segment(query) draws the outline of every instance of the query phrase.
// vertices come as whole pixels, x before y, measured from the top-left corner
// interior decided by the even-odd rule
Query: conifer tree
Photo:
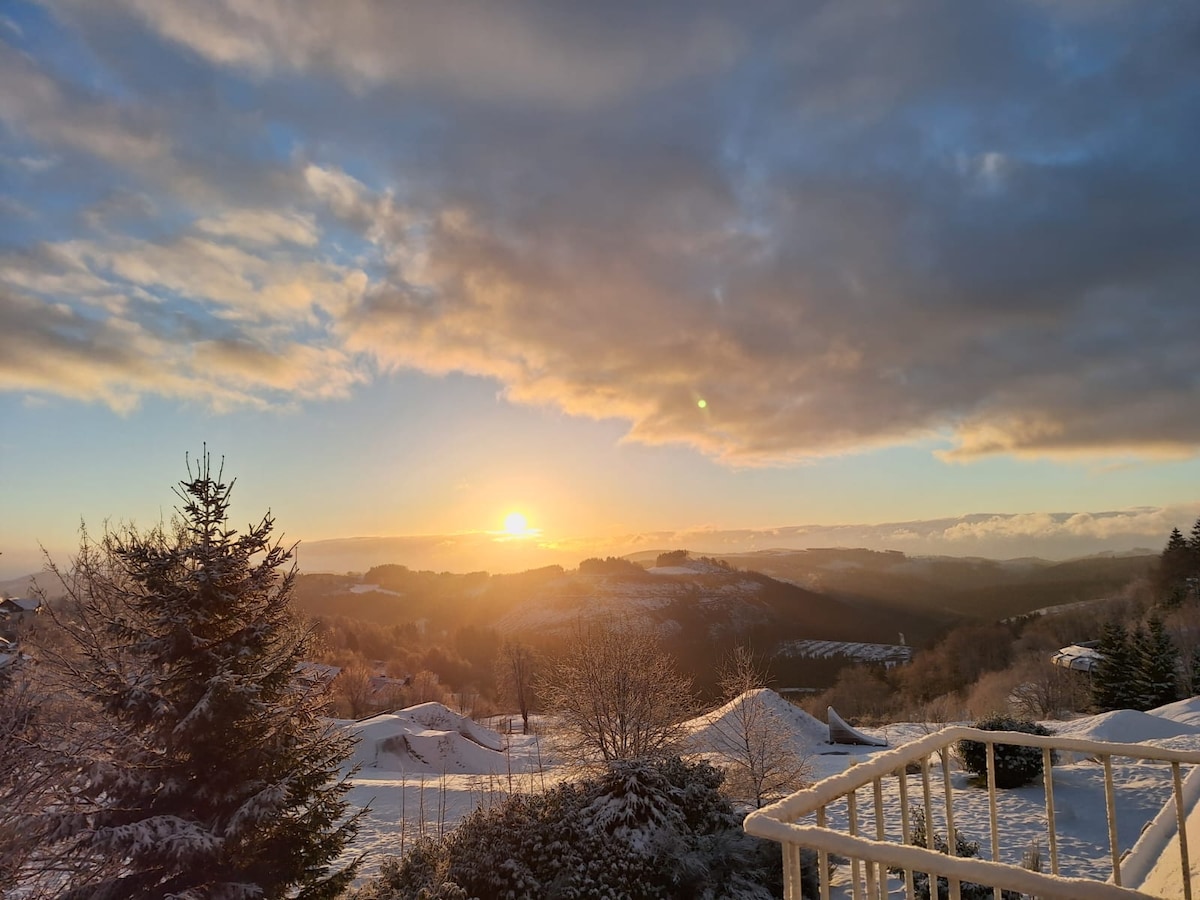
[[[1137,664],[1140,702],[1136,708],[1144,710],[1155,708],[1179,699],[1178,684],[1179,652],[1166,630],[1162,618],[1154,617],[1148,621],[1148,627],[1140,641]]]
[[[1131,707],[1137,700],[1133,694],[1134,671],[1129,637],[1122,623],[1114,621],[1106,624],[1098,649],[1101,659],[1092,673],[1092,684],[1093,704],[1100,711]]]
[[[1188,549],[1190,553],[1190,563],[1189,570],[1185,579],[1192,600],[1200,600],[1200,518],[1196,519],[1188,539]]]
[[[295,675],[311,635],[297,624],[288,607],[295,574],[290,551],[271,537],[274,525],[270,514],[241,534],[226,525],[233,482],[225,484],[206,452],[175,491],[182,504],[172,528],[109,530],[97,545],[85,536],[71,572],[63,573],[73,607],[76,656],[62,661],[93,716],[109,730],[108,755],[81,764],[80,778],[91,807],[60,824],[76,876],[62,897],[335,898],[352,880],[357,864],[332,867],[356,829],[356,817],[347,817],[346,780],[338,770],[351,749],[348,739],[320,717],[317,699]]]
[[[1196,696],[1200,695],[1200,644],[1193,649],[1191,658],[1190,673],[1190,681],[1188,685],[1190,696]]]
[[[1187,591],[1189,577],[1197,574],[1195,562],[1197,553],[1178,528],[1174,528],[1170,534],[1167,545],[1160,556],[1158,576],[1158,589],[1160,598],[1169,605],[1177,606],[1182,602]]]
[[[1122,707],[1138,710],[1151,709],[1153,691],[1145,664],[1151,655],[1146,629],[1139,623],[1129,636],[1128,648],[1129,656],[1129,681],[1126,701]]]

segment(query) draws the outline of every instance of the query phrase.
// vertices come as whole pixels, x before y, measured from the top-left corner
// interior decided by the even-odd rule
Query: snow
[[[539,790],[571,776],[546,753],[546,743],[536,736],[502,735],[434,702],[355,723],[345,723],[360,739],[351,763],[359,766],[348,799],[367,809],[352,854],[367,853],[363,875],[372,875],[385,855],[397,853],[418,835],[451,827],[479,805],[490,804],[513,792]],[[1063,873],[1104,881],[1109,873],[1103,766],[1094,760],[1064,754],[1053,774],[1060,863]],[[1145,828],[1144,844],[1153,852],[1138,874],[1161,896],[1172,896],[1171,879],[1178,881],[1178,869],[1168,868],[1170,821],[1148,827],[1172,793],[1170,766],[1115,757],[1112,761],[1121,851],[1131,849]],[[813,780],[837,774],[888,748],[828,745],[828,726],[772,692],[761,688],[685,723],[694,752],[713,758],[714,732],[742,701],[762,704],[786,725],[796,750],[806,756]],[[1124,709],[1063,722],[1044,722],[1054,733],[1080,739],[1200,750],[1200,700],[1200,696],[1144,713]],[[1040,783],[998,794],[1002,861],[1019,863],[1024,850],[1037,841],[1046,853],[1045,804]],[[980,856],[990,858],[990,831],[987,792],[973,787],[969,775],[952,762],[955,826],[962,835],[981,844]],[[893,748],[944,727],[936,723],[892,723],[883,728],[860,728],[867,734],[885,738]],[[933,757],[932,799],[941,831],[943,780]],[[883,783],[884,808],[898,809],[898,779],[888,778]],[[860,828],[874,829],[868,802],[860,806]],[[1189,819],[1189,831],[1196,829],[1191,846],[1200,846],[1200,813]],[[908,776],[910,797],[921,796],[920,775]],[[1200,775],[1196,775],[1189,797],[1200,795]],[[1161,866],[1154,868],[1162,845],[1168,847]],[[889,830],[898,827],[895,815],[886,817]],[[830,807],[831,824],[836,824],[840,812]],[[834,881],[844,882],[848,875],[840,869]]]
[[[366,853],[360,876],[372,875],[386,855],[397,855],[419,835],[429,835],[452,826],[480,805],[494,803],[507,794],[544,789],[564,777],[564,772],[551,770],[542,739],[534,735],[503,735],[451,710],[439,703],[427,703],[360,721],[340,722],[358,741],[345,770],[357,767],[347,798],[352,805],[364,810],[357,839],[344,855],[347,860]]]
[[[415,774],[440,775],[445,773],[496,774],[507,771],[510,763],[504,752],[504,740],[499,734],[476,724],[468,718],[455,713],[439,703],[425,703],[401,711],[347,724],[348,729],[358,740],[350,762],[364,770],[372,769]]]
[[[1160,739],[1173,738],[1183,735],[1200,735],[1200,724],[1192,725],[1149,713],[1125,709],[1112,711],[1071,721],[1053,728],[1056,734],[1080,739],[1124,743],[1158,743]]]
[[[743,703],[752,703],[762,705],[786,725],[791,735],[792,743],[799,752],[810,753],[817,747],[825,747],[828,736],[828,726],[806,712],[785,700],[770,689],[756,689],[735,698],[713,711],[685,723],[685,728],[690,734],[689,742],[695,751],[701,753],[711,753],[713,747],[721,745],[720,735],[736,734],[740,731],[739,716],[745,721],[745,714],[739,711]]]
[[[399,597],[404,597],[402,593],[386,589],[377,584],[357,584],[349,587],[349,592],[354,594],[377,593]]]
[[[1194,697],[1172,703],[1150,710],[1150,714],[1185,724],[1200,726],[1200,697]]]

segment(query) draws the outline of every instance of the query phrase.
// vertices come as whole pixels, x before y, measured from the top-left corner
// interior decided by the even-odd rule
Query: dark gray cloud
[[[137,242],[110,231],[91,240],[86,270],[128,294],[131,284],[170,303],[184,293],[219,322],[255,322],[256,346],[274,348],[308,340],[331,355],[438,373],[462,371],[498,378],[512,399],[628,421],[633,440],[684,444],[737,463],[773,462],[937,437],[957,459],[986,454],[1192,454],[1200,443],[1198,404],[1200,233],[1200,13],[1192,3],[980,2],[677,4],[464,4],[448,8],[360,2],[304,5],[126,0],[100,18],[85,4],[63,0],[52,7],[119,87],[90,103],[34,55],[7,58],[20,83],[0,116],[49,154],[68,149],[123,168],[127,191],[163,192],[162,179],[195,185],[173,195],[181,222],[172,236]],[[284,289],[278,266],[304,251],[311,260],[298,281],[318,284],[315,293]],[[214,345],[209,360],[241,373],[250,358],[240,343]]]

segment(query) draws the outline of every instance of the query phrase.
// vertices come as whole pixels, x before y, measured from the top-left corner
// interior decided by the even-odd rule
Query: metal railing
[[[1123,862],[1119,842],[1112,759],[1162,763],[1171,772],[1157,825],[1168,815],[1175,821],[1157,829],[1160,841],[1173,838],[1179,850],[1182,897],[1192,900],[1186,817],[1200,781],[1189,777],[1186,797],[1182,767],[1200,765],[1200,751],[1180,751],[1139,744],[1113,743],[951,726],[897,748],[872,755],[854,766],[746,816],[745,831],[782,844],[785,900],[801,900],[801,847],[806,849],[807,866],[815,862],[822,900],[831,898],[830,860],[839,858],[849,866],[849,884],[838,887],[856,900],[882,900],[889,895],[889,877],[903,881],[906,898],[918,897],[913,873],[923,873],[934,894],[961,900],[963,885],[990,887],[994,900],[1010,900],[1016,894],[1048,900],[1101,900],[1153,896],[1122,884]],[[1071,867],[1060,860],[1060,833],[1055,816],[1053,751],[1078,754],[1102,765],[1108,836],[1108,881],[1068,874]],[[1003,837],[999,823],[995,773],[997,744],[1042,748],[1043,761],[1045,837],[1049,860],[1048,873],[1001,861]],[[955,815],[956,795],[987,792],[991,859],[955,856],[956,840]],[[964,738],[986,744],[987,786],[954,789],[949,762],[956,743]],[[943,827],[948,854],[914,844],[913,813],[918,804],[910,798],[909,774],[918,775],[926,843],[934,846],[935,825]],[[942,761],[939,792],[935,790],[931,757],[937,754]],[[1162,856],[1163,845],[1146,848],[1140,843],[1132,851]],[[1124,869],[1137,868],[1139,882],[1148,870],[1144,860],[1133,868],[1126,859]],[[896,787],[884,803],[884,783],[894,779]],[[871,794],[864,805],[859,791]]]

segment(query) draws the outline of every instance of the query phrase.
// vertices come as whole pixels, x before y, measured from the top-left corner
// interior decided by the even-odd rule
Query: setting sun
[[[529,531],[526,517],[522,514],[518,512],[512,512],[505,517],[504,524],[504,528],[505,532],[511,535],[520,535],[525,534]]]

